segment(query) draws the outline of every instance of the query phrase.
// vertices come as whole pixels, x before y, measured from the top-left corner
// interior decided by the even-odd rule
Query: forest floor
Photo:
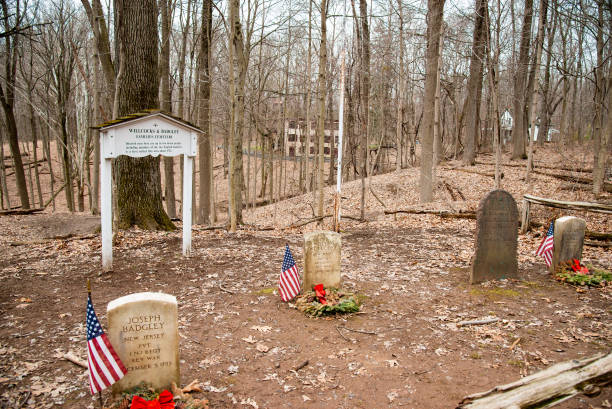
[[[540,258],[534,256],[545,227],[518,236],[519,279],[470,285],[468,281],[476,222],[468,219],[442,219],[434,215],[384,214],[384,210],[414,207],[452,211],[473,210],[493,185],[493,165],[463,166],[453,161],[438,168],[439,181],[433,204],[418,206],[418,168],[371,177],[368,182],[378,199],[368,190],[364,222],[345,219],[342,223],[342,286],[364,297],[361,313],[327,318],[310,319],[275,294],[285,243],[289,244],[299,268],[303,268],[303,232],[330,228],[330,218],[298,228],[288,227],[312,218],[312,193],[244,212],[246,227],[233,234],[193,225],[193,256],[182,258],[180,222],[176,232],[120,231],[115,245],[113,272],[100,274],[100,243],[98,219],[87,214],[47,213],[23,216],[0,216],[0,408],[96,408],[98,398],[90,396],[86,370],[61,357],[69,351],[85,361],[86,278],[92,278],[93,303],[104,328],[107,324],[105,306],[111,300],[134,292],[161,291],[178,297],[182,385],[198,379],[211,408],[369,408],[396,407],[422,409],[453,408],[468,394],[484,391],[563,361],[612,350],[612,287],[579,289],[554,281]],[[594,201],[588,187],[537,173],[529,185],[523,180],[524,168],[505,166],[502,185],[520,204],[523,193],[563,200]],[[578,212],[532,206],[533,219],[546,225],[551,218],[570,213],[585,218],[588,230],[612,233],[612,218],[603,214]],[[589,166],[588,150],[547,147],[538,149],[536,163]],[[557,406],[561,408],[612,408],[612,388],[607,387],[596,397],[577,396]],[[352,181],[343,186],[342,214],[358,218],[361,181]],[[585,246],[583,262],[612,269],[611,248]],[[481,326],[457,326],[460,321],[496,317],[499,321]],[[327,188],[326,212],[331,213],[331,188]],[[606,193],[599,201],[612,203],[612,195]],[[478,160],[492,162],[492,157],[482,156]]]

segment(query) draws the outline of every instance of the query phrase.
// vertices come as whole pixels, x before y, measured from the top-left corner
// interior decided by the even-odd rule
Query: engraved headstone
[[[109,339],[128,371],[125,377],[113,385],[113,393],[119,393],[144,381],[156,388],[169,388],[173,382],[180,386],[179,360],[178,311],[176,297],[167,294],[146,292],[131,294],[111,301],[107,307],[109,327],[108,335]]]
[[[553,271],[559,263],[573,259],[581,260],[585,232],[586,228],[586,221],[580,218],[571,216],[565,216],[555,220],[554,231],[553,254],[552,264],[549,271]]]
[[[332,287],[339,288],[341,280],[341,237],[339,233],[328,231],[317,231],[304,234],[304,272],[303,289],[306,291],[311,290],[313,286],[321,283],[326,287]]]
[[[493,190],[479,204],[477,215],[477,224],[475,254],[473,258],[470,275],[470,283],[477,283],[489,280],[508,278],[516,278],[518,274],[517,251],[518,223],[518,210],[514,198],[507,192],[503,190]]]

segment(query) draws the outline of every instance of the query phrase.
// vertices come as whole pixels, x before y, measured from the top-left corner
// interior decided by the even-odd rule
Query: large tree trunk
[[[482,89],[479,85],[482,81],[482,69],[484,57],[485,45],[485,15],[487,4],[487,0],[475,0],[475,19],[470,67],[467,89],[468,93],[466,101],[467,105],[466,110],[466,130],[465,149],[463,157],[463,165],[475,165],[475,152],[476,140],[480,126],[479,109],[481,101],[481,93]]]
[[[526,87],[530,45],[533,10],[533,0],[525,0],[524,15],[521,38],[518,65],[515,77],[514,86],[513,109],[514,107],[514,124],[512,133],[513,147],[512,159],[518,159],[525,158],[526,151],[525,148],[526,137],[525,132]]]
[[[168,113],[172,113],[170,77],[170,41],[171,13],[169,5],[169,0],[160,0],[161,28],[161,50],[159,70],[161,94],[160,109]],[[174,158],[170,157],[164,156],[163,160],[165,187],[165,199],[167,215],[171,218],[176,218],[176,206],[174,176]]]
[[[213,174],[212,143],[210,131],[210,99],[211,93],[210,70],[211,35],[212,13],[212,0],[204,0],[202,8],[202,33],[198,63],[200,72],[199,97],[200,102],[198,123],[203,132],[199,138],[199,155],[200,181],[198,222],[202,224],[210,224],[212,220],[211,218],[212,198]]]
[[[445,0],[428,0],[427,31],[426,70],[423,122],[424,121],[421,145],[421,160],[420,179],[419,183],[420,189],[420,203],[432,202],[433,198],[433,182],[432,178],[434,123],[435,97],[436,89],[436,81],[438,66],[439,40],[441,33],[443,18],[443,11]]]
[[[116,103],[118,116],[122,116],[145,109],[154,109],[158,107],[158,88],[157,7],[156,0],[116,0],[119,48],[121,65],[117,81]],[[115,160],[115,178],[117,185],[117,196],[118,226],[125,229],[135,224],[144,229],[156,229],[171,230],[175,228],[162,206],[161,181],[159,157],[134,158],[121,156]]]

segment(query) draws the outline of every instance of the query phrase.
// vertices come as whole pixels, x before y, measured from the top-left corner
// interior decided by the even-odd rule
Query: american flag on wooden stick
[[[103,331],[95,313],[91,300],[91,296],[88,294],[87,311],[87,339],[90,388],[92,394],[99,392],[121,379],[128,371],[116,353],[107,337]]]
[[[552,221],[546,235],[539,246],[535,255],[543,257],[548,267],[552,264],[553,251],[554,231],[554,221]]]
[[[296,297],[300,292],[301,283],[300,282],[299,272],[288,246],[287,244],[282,266],[279,284],[279,292],[282,300],[285,302],[289,301]]]

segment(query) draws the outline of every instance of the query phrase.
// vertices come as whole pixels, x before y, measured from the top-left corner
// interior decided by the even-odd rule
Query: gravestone
[[[508,278],[516,278],[518,274],[517,251],[518,223],[518,210],[514,198],[507,192],[503,190],[493,190],[480,201],[477,213],[477,223],[475,253],[472,263],[470,275],[470,283],[477,283],[489,280]]]
[[[585,232],[586,228],[586,221],[580,218],[571,216],[565,216],[555,220],[554,231],[553,254],[552,263],[550,267],[551,273],[559,263],[573,259],[581,260]]]
[[[144,381],[156,388],[169,388],[173,382],[180,386],[179,360],[178,311],[176,297],[167,294],[146,292],[131,294],[111,301],[107,308],[109,327],[108,335],[109,339],[128,371],[125,377],[113,385],[113,393],[117,394]]]
[[[313,286],[321,283],[326,287],[332,287],[339,288],[341,280],[341,237],[339,233],[328,231],[317,231],[304,234],[304,271],[303,290],[307,291],[311,290]]]

